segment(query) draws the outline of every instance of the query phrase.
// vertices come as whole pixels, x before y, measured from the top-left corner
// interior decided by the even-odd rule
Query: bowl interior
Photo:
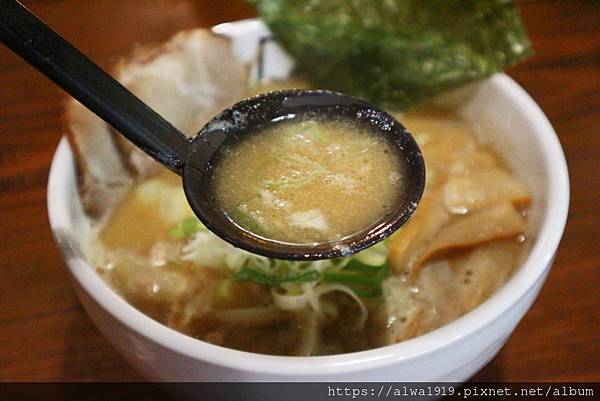
[[[458,111],[477,128],[477,134],[481,140],[490,143],[506,160],[510,166],[530,187],[534,199],[529,213],[533,243],[526,261],[519,268],[507,284],[489,299],[469,313],[449,324],[425,335],[398,344],[359,353],[320,357],[278,357],[245,353],[204,343],[165,327],[142,314],[114,293],[97,274],[86,258],[90,248],[90,222],[83,212],[76,188],[76,176],[71,152],[67,142],[63,139],[57,151],[51,168],[48,191],[48,203],[50,223],[57,242],[63,253],[75,280],[109,313],[134,330],[153,341],[192,357],[243,369],[278,372],[282,369],[293,369],[298,375],[303,372],[318,373],[335,366],[339,371],[348,371],[386,364],[401,358],[410,358],[447,345],[484,327],[505,312],[545,274],[554,255],[564,228],[568,209],[569,191],[567,168],[560,144],[549,122],[537,105],[512,79],[502,73],[472,85],[439,100],[458,105]],[[255,19],[216,26],[214,31],[232,38],[234,50],[242,62],[253,60],[262,38],[268,35],[265,26]],[[275,43],[269,42],[263,50],[264,58],[263,78],[282,78],[289,74],[293,63]]]

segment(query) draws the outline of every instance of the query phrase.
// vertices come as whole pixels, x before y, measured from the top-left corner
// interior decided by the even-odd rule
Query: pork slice
[[[230,40],[214,34],[210,30],[198,29],[179,33],[159,48],[138,48],[129,59],[120,62],[116,70],[117,79],[168,121],[188,137],[193,137],[213,115],[232,103],[242,98],[247,89],[246,67],[236,59],[231,50]],[[142,177],[153,174],[158,164],[121,135],[115,135],[117,144],[133,174]]]
[[[65,132],[75,157],[79,191],[84,209],[91,217],[100,218],[109,207],[122,197],[131,181],[131,175],[124,162],[121,154],[118,150],[113,139],[113,135],[107,124],[74,99],[68,99],[65,110],[66,128]]]
[[[205,28],[181,32],[162,44],[136,48],[129,56],[122,59],[115,68],[114,75],[124,85],[187,136],[192,137],[215,113],[242,98],[247,89],[247,67],[234,56],[229,38],[217,36]],[[79,188],[84,208],[91,217],[100,218],[118,202],[134,180],[152,176],[162,167],[75,100],[71,99],[67,102],[65,114],[66,135],[74,152],[78,174]]]

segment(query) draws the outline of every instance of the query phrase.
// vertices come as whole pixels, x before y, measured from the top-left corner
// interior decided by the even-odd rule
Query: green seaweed
[[[274,37],[295,59],[297,73],[309,79],[316,87],[340,91],[365,98],[384,107],[402,109],[469,82],[492,75],[532,55],[533,51],[515,6],[511,0],[312,0],[250,0],[270,29]]]

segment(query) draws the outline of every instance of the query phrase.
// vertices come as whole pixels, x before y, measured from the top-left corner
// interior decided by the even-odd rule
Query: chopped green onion
[[[381,266],[374,266],[366,265],[354,259],[352,259],[345,268],[338,272],[328,271],[323,274],[323,281],[331,283],[338,283],[346,285],[352,289],[358,296],[368,298],[376,298],[382,295],[381,285],[382,281],[389,275],[390,271],[387,261]]]
[[[185,219],[180,223],[169,231],[169,235],[174,239],[183,239],[188,237],[203,229],[204,227],[200,221],[195,217],[190,217]]]
[[[351,290],[358,296],[362,298],[378,298],[382,296],[382,291],[381,287],[370,289],[352,288],[351,286]]]
[[[298,274],[290,274],[280,277],[273,275],[271,275],[261,270],[250,268],[244,268],[233,277],[236,282],[253,282],[271,287],[278,287],[287,282],[309,282],[318,280],[319,273],[314,270],[305,271]]]
[[[320,273],[315,270],[308,270],[294,271],[291,267],[293,262],[274,260],[270,260],[270,266],[267,271],[258,268],[250,267],[243,267],[234,277],[235,282],[253,282],[271,287],[280,287],[284,284],[308,282],[317,281],[321,279],[325,282],[342,284],[348,286],[356,295],[366,298],[373,298],[380,297],[382,293],[381,287],[381,283],[390,273],[389,266],[387,262],[380,266],[371,266],[363,264],[356,260],[352,260],[342,269],[338,271],[327,271]]]
[[[388,263],[384,261],[381,265],[375,265],[363,262],[366,260],[372,262],[382,260],[378,257],[361,258],[355,257],[368,252],[382,253],[376,249],[370,249],[352,257],[331,259],[324,265],[316,265],[310,261],[294,261],[270,259],[248,253],[244,260],[234,268],[237,272],[233,277],[234,282],[252,282],[270,287],[279,287],[287,293],[301,294],[300,284],[308,282],[316,282],[335,283],[345,285],[359,297],[374,298],[381,296],[381,283],[389,274],[389,268]],[[205,228],[196,217],[190,217],[183,220],[169,231],[169,235],[174,239],[178,240],[187,238]],[[243,219],[242,225],[254,232],[260,231],[261,227],[253,216],[242,211],[239,216]],[[228,298],[232,280],[224,280],[219,285],[217,289],[218,296],[224,299]]]

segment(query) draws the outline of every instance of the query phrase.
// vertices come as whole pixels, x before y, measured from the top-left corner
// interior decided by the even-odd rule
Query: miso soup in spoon
[[[212,182],[215,195],[230,219],[242,228],[267,239],[296,244],[334,242],[368,229],[394,210],[403,194],[405,167],[389,139],[374,131],[373,127],[344,119],[302,117],[271,122],[247,134],[246,138],[220,151]]]

